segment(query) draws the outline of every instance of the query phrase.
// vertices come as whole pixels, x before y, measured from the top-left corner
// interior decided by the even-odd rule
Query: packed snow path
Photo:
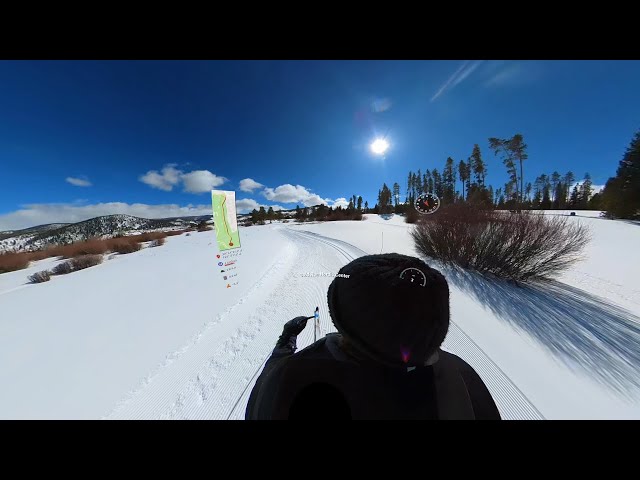
[[[285,255],[276,260],[268,271],[243,298],[218,316],[188,344],[176,352],[134,392],[121,402],[106,418],[115,419],[242,419],[251,390],[286,321],[299,315],[311,315],[316,306],[320,306],[320,331],[322,335],[335,330],[329,317],[326,294],[332,278],[325,276],[300,276],[305,274],[336,273],[344,264],[367,253],[348,243],[303,230],[282,228],[278,231],[288,242]],[[494,397],[504,419],[539,419],[544,417],[506,375],[458,325],[452,324],[443,348],[464,357],[481,375]],[[298,338],[298,348],[303,348],[313,342],[313,321],[309,321],[306,328]]]

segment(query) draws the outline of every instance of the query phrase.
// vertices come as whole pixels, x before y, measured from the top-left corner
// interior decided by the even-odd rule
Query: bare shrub
[[[206,225],[204,226],[199,226],[197,230],[199,232],[209,231],[213,230],[213,227]]]
[[[33,274],[28,277],[30,283],[41,283],[46,282],[50,280],[51,276],[50,272],[46,270],[38,272],[37,272]]]
[[[82,256],[76,257],[70,261],[73,270],[75,271],[80,270],[94,266],[102,263],[103,259],[102,255],[86,255]]]
[[[411,233],[418,251],[427,256],[458,265],[464,268],[491,273],[504,278],[523,281],[551,276],[565,269],[579,259],[579,255],[590,239],[589,231],[585,226],[572,222],[564,217],[531,214],[527,212],[509,213],[475,209],[471,207],[450,205],[434,214],[420,220]]]
[[[167,237],[167,232],[148,232],[138,235],[134,235],[129,238],[138,242],[147,242]]]
[[[73,267],[70,259],[66,261],[62,262],[55,266],[50,272],[54,275],[62,275],[70,273],[73,271]]]
[[[156,247],[161,246],[165,244],[165,238],[158,238],[160,239],[153,240],[150,245],[152,247]]]
[[[415,209],[412,204],[410,205],[405,215],[405,223],[414,224],[419,220],[420,216],[420,215]]]
[[[29,259],[31,261],[36,261],[48,258],[52,255],[49,254],[51,253],[46,250],[40,250],[31,252],[28,253]]]
[[[94,239],[66,246],[61,249],[64,258],[72,258],[87,255],[100,255],[106,253],[109,249],[106,241],[98,239]]]
[[[115,252],[121,254],[127,254],[135,252],[141,250],[141,244],[135,241],[128,239],[122,238],[120,239],[116,239],[111,243],[110,247],[110,251]]]
[[[25,268],[29,265],[31,258],[29,253],[4,253],[0,255],[0,273],[5,273],[13,271],[20,270]]]
[[[191,235],[188,231],[185,236],[190,236]]]

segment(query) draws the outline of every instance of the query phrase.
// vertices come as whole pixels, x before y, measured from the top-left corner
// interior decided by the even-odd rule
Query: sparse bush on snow
[[[51,277],[51,273],[49,271],[45,270],[43,271],[37,272],[33,274],[28,277],[30,283],[41,283],[49,281]]]
[[[127,254],[135,252],[141,250],[141,244],[136,241],[132,241],[127,239],[117,239],[111,243],[110,249],[112,252],[116,252],[120,254]]]
[[[165,239],[163,238],[158,238],[160,239],[153,240],[150,244],[151,247],[156,247],[161,246],[165,244]]]
[[[85,255],[83,256],[76,257],[70,260],[73,271],[75,271],[91,267],[102,263],[103,259],[102,255]]]
[[[420,216],[420,215],[415,209],[412,204],[410,205],[406,212],[405,217],[405,223],[414,224],[419,220]]]
[[[467,206],[449,205],[434,214],[421,218],[411,233],[418,251],[424,255],[469,269],[491,273],[504,278],[523,281],[538,278],[548,277],[565,269],[579,259],[579,254],[591,238],[586,227],[570,221],[567,217],[540,215],[524,212],[517,214],[475,209]]]
[[[52,274],[57,275],[62,275],[70,273],[73,271],[73,267],[70,259],[66,261],[62,262],[55,266],[51,271]]]

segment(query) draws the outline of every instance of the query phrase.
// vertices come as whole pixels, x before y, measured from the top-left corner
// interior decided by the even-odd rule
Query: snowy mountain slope
[[[72,224],[51,224],[8,233],[0,237],[0,251],[13,251],[36,250],[52,245],[65,244],[86,240],[95,237],[108,238],[120,233],[125,234],[138,233],[161,230],[174,230],[188,227],[190,224],[205,220],[211,221],[211,216],[181,217],[162,219],[147,219],[121,214],[98,217]]]

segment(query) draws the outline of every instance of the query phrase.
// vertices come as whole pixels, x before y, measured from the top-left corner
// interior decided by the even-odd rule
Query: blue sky
[[[324,201],[332,206],[356,193],[374,205],[381,184],[399,182],[404,196],[408,170],[442,168],[447,157],[466,159],[477,142],[488,165],[488,183],[501,187],[507,179],[504,167],[488,148],[488,136],[506,137],[521,132],[530,148],[524,175],[529,182],[542,173],[573,171],[580,179],[588,170],[595,184],[603,184],[614,172],[635,131],[640,128],[640,61],[448,61],[0,61],[0,230],[20,228],[43,223],[80,220],[113,212],[152,217],[208,212],[210,187],[237,191],[238,206],[274,205],[287,208]],[[392,145],[384,159],[371,154],[369,144],[378,135],[386,135]],[[261,185],[250,191],[239,190],[240,182],[248,178]]]

